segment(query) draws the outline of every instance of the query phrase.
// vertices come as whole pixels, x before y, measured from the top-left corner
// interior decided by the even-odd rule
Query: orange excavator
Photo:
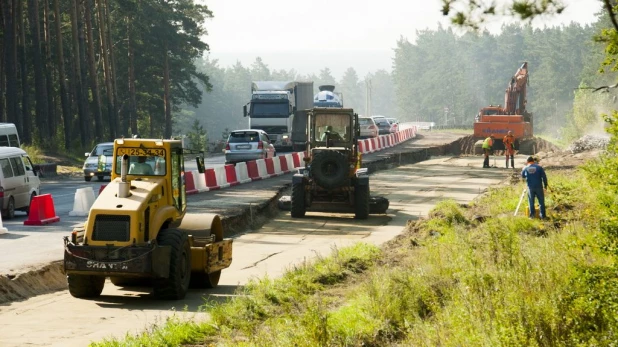
[[[495,139],[494,145],[494,149],[500,150],[504,149],[504,145],[501,141],[508,131],[512,131],[515,138],[515,147],[520,153],[533,154],[534,150],[533,129],[533,121],[532,114],[526,110],[526,88],[528,84],[528,69],[527,62],[524,62],[511,79],[508,84],[505,93],[505,107],[492,105],[480,109],[479,114],[475,117],[474,128],[474,136],[476,139],[483,140],[493,134]]]

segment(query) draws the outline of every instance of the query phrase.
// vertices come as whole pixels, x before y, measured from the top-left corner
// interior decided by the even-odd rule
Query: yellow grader
[[[114,141],[111,181],[101,192],[93,204],[84,225],[74,229],[70,237],[65,237],[64,267],[71,295],[78,298],[92,298],[100,296],[107,277],[116,286],[142,285],[152,286],[154,297],[161,299],[183,299],[190,287],[212,288],[218,285],[222,269],[229,267],[232,260],[232,240],[223,238],[224,233],[220,217],[215,214],[186,214],[187,207],[184,170],[184,156],[197,153],[184,149],[181,140],[141,139],[118,139]],[[204,172],[203,153],[196,157],[199,172]]]

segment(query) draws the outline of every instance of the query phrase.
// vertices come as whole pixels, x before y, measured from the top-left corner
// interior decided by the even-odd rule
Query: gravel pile
[[[609,137],[605,136],[586,135],[581,138],[577,140],[568,147],[567,150],[573,153],[579,153],[591,150],[598,149],[605,149],[609,142]]]

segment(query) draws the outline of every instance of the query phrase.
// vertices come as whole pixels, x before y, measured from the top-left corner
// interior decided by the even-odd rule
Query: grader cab
[[[98,297],[103,289],[107,277],[117,286],[144,285],[152,287],[154,296],[161,299],[182,299],[186,294],[190,285],[195,287],[210,288],[217,287],[222,270],[230,266],[232,259],[232,240],[223,238],[223,229],[220,217],[215,214],[186,214],[187,207],[184,172],[184,159],[191,151],[184,149],[180,140],[140,139],[117,139],[114,143],[111,181],[95,201],[83,226],[76,228],[69,238],[65,236],[64,267],[71,295],[80,298]],[[203,154],[196,157],[199,169],[203,171]]]

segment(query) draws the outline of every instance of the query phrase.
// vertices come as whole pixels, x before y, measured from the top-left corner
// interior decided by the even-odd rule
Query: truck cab
[[[295,131],[302,131],[301,138],[304,145],[304,138],[305,124],[297,122],[304,117],[295,117],[298,113],[311,108],[313,104],[313,82],[285,81],[257,81],[252,83],[252,97],[249,103],[243,107],[243,115],[249,118],[249,129],[261,129],[267,133],[277,150],[292,149],[297,142],[295,138],[299,136]]]

